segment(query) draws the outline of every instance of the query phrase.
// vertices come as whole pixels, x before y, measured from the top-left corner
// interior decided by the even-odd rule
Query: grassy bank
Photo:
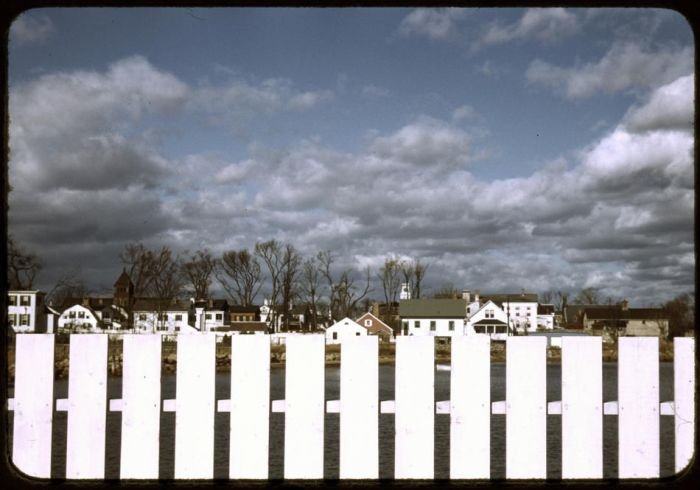
[[[55,347],[55,378],[60,379],[67,378],[68,374],[69,354],[69,348],[68,344],[57,343]],[[108,347],[108,370],[111,375],[121,376],[122,368],[122,341],[111,341]],[[162,374],[170,374],[175,373],[177,364],[176,343],[172,342],[163,342],[162,347]],[[230,345],[222,343],[216,345],[216,370],[222,372],[230,371],[231,359],[231,352]],[[286,353],[284,345],[271,345],[270,363],[273,368],[284,367],[285,363]],[[379,364],[392,364],[395,360],[395,344],[379,344]],[[340,365],[341,355],[340,345],[326,345],[325,350],[325,357],[326,365]],[[450,345],[436,343],[435,352],[435,362],[441,364],[450,364]],[[505,362],[506,355],[504,342],[492,342],[491,347],[491,362]],[[659,360],[663,362],[673,360],[673,342],[660,339]],[[604,362],[615,362],[617,358],[617,346],[613,344],[603,344],[602,358]],[[547,361],[553,363],[558,363],[561,359],[561,350],[556,347],[547,347]],[[10,345],[7,359],[11,383],[14,377],[14,346]]]

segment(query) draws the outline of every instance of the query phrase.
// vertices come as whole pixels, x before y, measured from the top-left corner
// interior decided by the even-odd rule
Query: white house
[[[367,336],[367,329],[356,322],[347,317],[346,317],[327,328],[325,332],[327,344],[340,344],[344,338],[359,336]]]
[[[58,327],[59,331],[64,330],[68,330],[74,332],[96,332],[100,318],[96,311],[89,306],[82,304],[74,304],[64,309],[58,319]]]
[[[490,299],[480,306],[482,307],[469,317],[465,331],[466,335],[477,334],[488,334],[494,340],[505,340],[508,335],[508,325],[509,320],[505,311],[492,301]],[[513,323],[511,320],[511,331],[513,327]]]
[[[8,325],[16,332],[33,332],[42,331],[43,327],[40,318],[42,309],[39,307],[42,302],[43,294],[36,290],[14,290],[8,292]]]
[[[539,304],[537,312],[537,323],[538,329],[551,330],[554,328],[555,320],[555,314],[554,305],[550,304]]]
[[[142,299],[137,300],[133,308],[133,315],[134,331],[137,333],[156,333],[165,334],[186,333],[197,330],[190,323],[190,315],[191,303],[188,301],[173,301],[159,302],[155,300]]]
[[[463,335],[467,317],[467,300],[463,298],[457,299],[421,299],[402,300],[399,305],[399,313],[401,320],[401,334],[406,335],[436,336],[449,337],[457,335]]]
[[[536,293],[525,293],[524,291],[520,293],[510,293],[484,294],[481,299],[482,303],[489,300],[500,306],[506,313],[508,319],[520,333],[529,332],[533,332],[537,330],[538,300]]]

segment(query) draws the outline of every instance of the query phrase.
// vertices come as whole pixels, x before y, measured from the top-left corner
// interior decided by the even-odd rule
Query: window
[[[454,331],[454,321],[452,320],[450,320],[448,324],[449,331]]]
[[[210,320],[212,319],[212,315],[208,313],[206,315],[205,313],[205,318],[206,320]]]
[[[178,331],[180,331],[180,327],[178,326],[176,326],[175,329],[176,333]]]
[[[360,336],[361,335],[360,332],[356,332],[356,336]]]
[[[29,324],[29,315],[25,314],[20,314],[19,317],[19,325],[24,326],[28,326]]]
[[[494,311],[495,310],[489,309],[485,311],[485,317],[488,318],[494,318]]]
[[[10,326],[12,326],[16,325],[17,319],[15,314],[10,314],[9,316],[8,314],[8,319]]]
[[[11,306],[16,306],[17,304],[17,296],[13,295],[8,295],[8,304]]]
[[[30,296],[26,295],[22,295],[20,298],[20,303],[22,306],[26,306],[30,305]]]
[[[436,329],[436,321],[430,321],[430,329],[431,331],[435,331]]]
[[[68,315],[69,318],[75,318],[76,316],[76,315],[75,311],[70,311]]]
[[[215,316],[215,317],[217,321],[221,321],[223,318],[223,314],[219,313],[218,312]]]
[[[78,318],[85,318],[85,312],[83,311],[78,311]]]
[[[337,340],[338,334],[337,332],[333,332],[332,334],[332,338],[333,340]]]
[[[182,314],[176,314],[175,317],[175,321],[181,321],[182,319]]]
[[[414,328],[418,329],[419,327],[420,329],[420,321],[414,321]]]
[[[365,327],[371,327],[372,323],[373,322],[369,319],[365,319],[364,323],[365,325]]]
[[[138,315],[138,319],[141,321],[146,321],[147,317],[147,315],[142,313]]]
[[[168,328],[165,326],[161,325],[157,327],[157,330],[160,331],[166,331]]]

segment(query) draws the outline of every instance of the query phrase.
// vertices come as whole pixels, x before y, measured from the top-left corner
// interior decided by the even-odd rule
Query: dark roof
[[[100,310],[109,307],[113,304],[113,298],[109,297],[97,297],[79,298],[71,297],[69,298],[65,298],[57,309],[62,311],[75,305],[79,305],[86,306],[94,310]]]
[[[495,293],[491,294],[480,294],[480,300],[482,304],[490,300],[497,304],[502,305],[503,303],[526,302],[538,302],[538,297],[537,293]]]
[[[240,305],[229,305],[228,308],[229,313],[257,313],[259,310],[259,306],[253,305],[244,306]]]
[[[554,305],[550,304],[539,304],[538,307],[538,314],[554,314],[555,310]]]
[[[496,319],[483,319],[479,321],[474,323],[473,325],[478,326],[492,325],[496,325],[498,326],[503,325],[503,326],[507,325],[506,323],[500,320]]]
[[[591,307],[583,309],[583,313],[588,320],[628,320],[657,319],[664,319],[668,318],[666,311],[660,308],[634,308],[624,309],[618,305],[614,305],[611,307]]]
[[[466,315],[466,309],[467,303],[465,299],[413,299],[401,301],[399,305],[399,316],[406,318],[464,318]]]

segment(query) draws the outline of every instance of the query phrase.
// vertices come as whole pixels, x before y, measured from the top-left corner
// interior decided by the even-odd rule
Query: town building
[[[389,342],[393,341],[393,329],[370,312],[367,312],[354,321],[366,329],[368,335],[378,335],[380,342]]]
[[[362,336],[368,335],[367,329],[351,319],[346,317],[327,328],[325,334],[327,344],[340,344],[345,339],[349,337]]]
[[[399,305],[399,313],[401,320],[401,335],[408,335],[435,336],[450,337],[457,335],[464,335],[464,329],[467,318],[467,300],[463,298],[455,299],[421,299],[402,300]]]
[[[12,328],[14,332],[20,333],[41,332],[45,330],[46,317],[43,304],[44,294],[37,290],[13,290],[8,292],[8,325]]]

